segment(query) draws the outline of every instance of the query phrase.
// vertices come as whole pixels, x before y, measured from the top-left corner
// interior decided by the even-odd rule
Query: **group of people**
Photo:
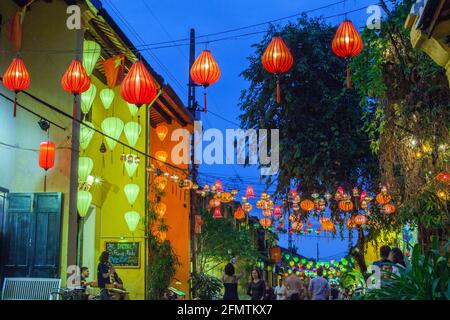
[[[281,279],[275,288],[270,287],[262,278],[260,270],[255,268],[251,273],[251,280],[248,286],[247,294],[253,301],[266,300],[318,300],[339,299],[339,291],[335,285],[331,286],[327,279],[323,277],[323,269],[317,269],[317,277],[310,280],[309,278],[301,278],[295,274],[292,274],[283,280]],[[236,274],[234,263],[228,263],[225,268],[222,279],[224,287],[224,293],[223,300],[239,300],[238,289],[238,283],[245,275],[243,270],[238,274]]]
[[[374,262],[372,265],[380,269],[380,283],[381,287],[386,286],[391,279],[391,274],[399,275],[406,267],[404,255],[400,248],[391,248],[385,245],[380,247],[380,260]],[[377,271],[372,268],[373,273]]]

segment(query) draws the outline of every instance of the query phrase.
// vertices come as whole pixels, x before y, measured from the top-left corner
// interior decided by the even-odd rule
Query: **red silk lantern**
[[[362,51],[364,46],[362,39],[353,24],[350,20],[346,19],[338,28],[332,42],[332,49],[334,53],[338,56],[347,60],[347,88],[351,89],[350,70],[349,60],[357,55]]]
[[[128,73],[124,79],[121,84],[120,91],[122,98],[130,104],[134,104],[138,107],[142,106],[142,105],[151,103],[155,99],[157,95],[157,87],[155,82],[145,67],[142,61],[138,61],[133,64]]]
[[[61,81],[62,86],[64,90],[74,95],[80,94],[88,90],[90,86],[91,81],[82,64],[81,61],[75,59],[71,63],[64,74]]]
[[[40,144],[39,151],[39,166],[45,170],[46,172],[50,169],[54,167],[55,159],[55,145],[53,142],[49,141],[45,141]],[[46,175],[45,173],[44,182],[44,192],[46,192]]]
[[[255,195],[253,187],[250,185],[249,185],[246,190],[246,197],[250,199],[251,198],[255,198]]]
[[[436,180],[442,183],[446,183],[449,184],[450,182],[450,173],[445,171],[441,171],[436,177]]]
[[[222,184],[220,180],[217,180],[215,183],[216,191],[219,192],[223,192],[223,188]]]
[[[220,210],[220,207],[215,207],[213,217],[215,219],[223,218],[223,216]]]
[[[220,69],[217,63],[209,50],[203,50],[197,58],[190,70],[190,75],[192,79],[196,84],[204,87],[204,111],[205,113],[207,108],[206,95],[206,88],[211,85],[218,81],[220,77]]]
[[[281,217],[282,215],[282,211],[280,206],[275,206],[274,211],[274,216],[277,217]]]
[[[263,67],[269,72],[276,75],[277,83],[277,103],[281,103],[281,96],[280,87],[279,74],[287,72],[292,68],[294,61],[293,57],[289,49],[284,41],[281,37],[277,36],[272,39],[270,43],[263,53],[262,60]]]
[[[30,85],[31,81],[30,76],[25,65],[24,61],[19,57],[15,57],[5,72],[3,76],[3,85],[10,90],[15,92],[14,107],[13,115],[16,117],[17,101],[17,94],[21,91],[26,90]]]
[[[281,260],[281,248],[277,246],[272,248],[271,247],[270,253],[271,259],[275,261],[275,263],[279,263]]]

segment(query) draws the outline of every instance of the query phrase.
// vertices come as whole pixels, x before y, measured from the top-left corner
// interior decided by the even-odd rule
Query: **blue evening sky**
[[[315,0],[311,1],[277,0],[194,0],[187,1],[175,0],[156,1],[152,0],[103,0],[103,5],[136,46],[189,38],[190,28],[195,28],[197,36],[242,27],[289,16],[337,2],[339,0]],[[262,39],[263,34],[257,34],[236,39],[210,43],[208,47],[221,68],[221,79],[208,89],[208,109],[228,120],[228,122],[210,113],[202,115],[204,129],[217,128],[221,130],[238,128],[240,111],[238,103],[242,88],[247,88],[248,83],[238,75],[248,66],[247,57],[253,54],[252,44],[257,43]],[[182,100],[187,104],[188,58],[190,50],[186,45],[181,47],[163,48],[150,51],[142,51],[144,56],[154,68],[176,91]],[[259,195],[264,189],[264,185],[259,181],[259,170],[255,167],[243,167],[239,165],[215,165],[211,166],[201,165],[200,170],[200,182],[213,183],[219,177],[226,188],[237,187],[243,190],[247,184],[252,184]],[[345,255],[348,247],[348,240],[299,237],[294,237],[294,242],[300,253],[306,256],[316,258],[317,242],[320,250],[320,258],[326,260],[339,258]],[[341,15],[326,19],[329,24],[338,25],[344,18],[343,13],[376,4],[377,0],[350,0],[309,14],[309,15],[326,17]],[[359,27],[364,26],[369,16],[364,9],[346,15]],[[227,34],[210,37],[208,40],[266,30],[266,25]],[[197,99],[202,104],[202,89],[197,89]],[[287,246],[287,238],[282,236],[281,245]],[[197,46],[197,54],[204,48],[203,44]],[[319,221],[313,221],[315,229],[319,226]],[[284,25],[289,20],[283,20],[279,24]]]

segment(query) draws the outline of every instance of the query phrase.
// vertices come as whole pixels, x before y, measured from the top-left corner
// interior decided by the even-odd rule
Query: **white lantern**
[[[86,182],[88,178],[92,171],[93,167],[94,164],[92,159],[88,157],[80,157],[79,160],[79,169],[78,171],[79,181],[84,182]]]
[[[83,150],[87,149],[92,139],[95,132],[95,130],[94,132],[95,127],[92,123],[87,121],[82,121],[84,122],[80,124],[80,146]]]
[[[135,104],[133,104],[127,103],[128,107],[129,110],[132,117],[134,117],[137,113],[139,109]]]
[[[92,194],[88,191],[80,190],[82,191],[78,191],[77,200],[77,206],[78,212],[81,217],[85,217],[91,204],[92,200]]]
[[[102,127],[103,132],[107,135],[115,139],[115,140],[114,140],[110,138],[105,138],[106,142],[108,146],[111,151],[115,148],[117,144],[116,140],[119,140],[122,132],[123,130],[124,125],[123,121],[119,118],[115,117],[109,117],[105,119],[104,119],[101,125]]]
[[[97,43],[94,41],[89,40],[85,40],[83,43],[83,66],[89,76],[91,75],[101,54],[101,46]]]
[[[130,146],[133,147],[135,146],[139,138],[139,136],[141,132],[141,125],[136,122],[128,122],[124,127],[124,132],[127,140]]]
[[[130,231],[133,232],[136,230],[139,224],[140,218],[141,218],[139,213],[135,211],[130,211],[125,213],[124,218],[127,224]]]
[[[126,186],[125,184],[124,191],[125,195],[130,205],[134,205],[134,203],[135,203],[140,191],[140,187],[136,184],[127,184]]]
[[[130,161],[126,160],[124,165],[128,175],[130,178],[133,177],[138,167],[139,163],[134,160]],[[131,159],[136,159],[137,155],[133,154],[130,154],[126,156],[126,159],[133,158]]]
[[[107,88],[100,91],[100,98],[102,102],[105,109],[108,110],[111,106],[113,102],[115,95],[115,94],[114,90]]]
[[[97,90],[96,86],[92,83],[91,84],[89,88],[86,92],[85,92],[81,94],[81,109],[83,113],[84,114],[85,114],[89,113],[95,98]]]

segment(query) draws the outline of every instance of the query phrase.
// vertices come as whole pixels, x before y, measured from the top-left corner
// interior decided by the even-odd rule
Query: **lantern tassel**
[[[277,82],[276,95],[277,103],[280,104],[281,102],[281,94],[280,83],[279,78],[277,78]]]
[[[15,95],[13,109],[13,117],[16,117],[17,111],[17,92]]]
[[[347,66],[347,89],[351,89],[351,77],[350,64],[348,61]]]
[[[204,95],[204,107],[203,112],[205,112],[206,114],[207,110],[207,95],[206,90],[205,88]]]
[[[47,176],[45,173],[44,180],[44,194],[46,192],[47,180]]]

